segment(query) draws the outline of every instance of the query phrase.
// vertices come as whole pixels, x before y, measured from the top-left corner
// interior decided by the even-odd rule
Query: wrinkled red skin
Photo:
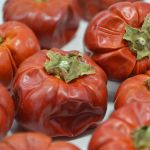
[[[1,83],[0,85],[0,139],[5,136],[5,135],[7,132],[11,127],[14,117],[14,104],[12,99],[8,92]]]
[[[29,26],[35,33],[39,40],[42,48],[46,48],[48,49],[54,47],[61,47],[67,43],[72,39],[78,28],[80,19],[79,14],[78,15],[79,10],[78,6],[75,0],[49,0],[46,2],[36,2],[33,0],[7,0],[5,4],[3,9],[4,13],[4,20],[6,21],[10,20],[14,20],[22,22]]]
[[[108,8],[111,5],[118,2],[125,1],[134,2],[138,0],[77,0],[79,4],[82,17],[86,20],[89,21],[97,14],[101,11]]]
[[[0,149],[3,150],[35,150],[80,150],[80,149],[73,145],[68,143],[63,142],[59,142],[53,143],[52,142],[51,138],[39,133],[33,133],[28,132],[26,133],[21,133],[15,134],[9,137],[4,138],[0,143]]]
[[[149,68],[150,70],[150,60],[149,58],[145,58],[139,61],[136,60],[136,55],[131,52],[126,41],[122,39],[125,32],[125,28],[128,24],[129,25],[136,28],[140,28],[144,20],[145,16],[149,13],[150,13],[150,3],[140,2],[131,3],[127,2],[121,2],[116,4],[115,4],[110,7],[106,10],[98,14],[90,23],[86,31],[85,37],[84,40],[86,46],[93,54],[92,58],[96,63],[102,67],[108,76],[109,79],[114,80],[123,80],[130,76],[136,75],[138,74],[145,73]]]
[[[148,80],[149,76],[147,75],[141,74],[143,75],[138,75],[130,78],[126,80],[122,83],[118,89],[116,94],[115,97],[115,109],[117,109],[134,101],[149,102],[150,102],[150,90],[148,89],[148,85],[146,85],[146,81]]]
[[[89,150],[136,150],[136,148],[135,148],[131,137],[131,133],[135,130],[146,125],[150,126],[150,103],[148,102],[133,102],[120,109],[119,109],[112,114],[110,118],[96,129],[89,144]]]
[[[27,58],[40,50],[40,47],[37,39],[31,30],[25,25],[21,23],[12,21],[14,22],[8,22],[1,25],[0,26],[0,37],[2,37],[4,39],[2,44],[0,44],[0,82],[4,85],[9,88],[11,83],[13,79],[17,69],[22,62]]]
[[[106,85],[107,79],[105,74],[101,68],[94,63],[88,56],[84,55],[85,61],[90,64],[96,69],[96,73],[92,75],[87,75],[77,79],[68,84],[52,75],[49,75],[45,70],[43,66],[47,58],[46,55],[48,51],[44,50],[44,51],[38,53],[26,60],[20,67],[15,78],[13,89],[14,95],[18,101],[18,108],[17,119],[20,124],[24,127],[31,130],[38,131],[45,133],[51,136],[66,136],[71,137],[76,136],[80,134],[90,127],[96,124],[96,122],[102,120],[105,114],[107,105],[107,94]],[[64,55],[68,53],[68,52],[61,51],[58,49],[50,49],[53,51]]]

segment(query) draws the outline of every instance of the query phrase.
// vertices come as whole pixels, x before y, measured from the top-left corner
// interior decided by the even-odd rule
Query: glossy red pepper
[[[14,20],[22,22],[29,26],[35,33],[39,40],[42,48],[46,48],[48,49],[54,47],[61,47],[71,40],[75,34],[78,28],[80,18],[78,12],[79,12],[78,7],[78,6],[75,0],[18,0],[7,0],[5,4],[3,9],[4,13],[4,19],[5,21]]]
[[[79,55],[79,52],[75,51],[71,52],[65,52],[58,49],[51,49],[50,51],[44,50],[36,54],[25,61],[20,67],[17,73],[15,78],[13,87],[13,91],[18,103],[18,108],[17,119],[20,124],[27,129],[39,131],[43,132],[51,136],[67,136],[71,137],[76,136],[80,134],[90,127],[94,125],[104,117],[106,111],[107,103],[107,94],[106,85],[107,79],[105,74],[102,69],[93,62],[88,56],[84,55]],[[68,62],[66,62],[67,57],[61,58],[61,57],[65,56],[73,58],[76,63],[76,55],[74,58],[74,54],[78,54],[77,61],[82,58],[81,63],[78,65],[68,70],[73,70],[73,75],[80,72],[78,66],[82,64],[87,67],[82,68],[85,72],[85,68],[93,68],[94,72],[95,73],[84,75],[84,73],[80,76],[68,83],[69,80],[64,76],[66,67],[68,69]],[[47,73],[44,65],[52,67],[51,73]],[[50,54],[54,56],[50,59],[50,63],[49,65],[48,56],[46,56]],[[60,64],[61,67],[57,66],[58,61],[64,59]],[[58,59],[57,63],[52,62],[52,60]],[[61,79],[59,79],[64,77],[65,80],[66,78],[66,82]],[[53,73],[60,73],[58,74],[54,76]],[[52,65],[56,66],[56,68],[53,68]],[[71,63],[74,66],[74,62]],[[63,67],[63,64],[67,66]]]
[[[108,8],[109,6],[118,2],[126,1],[133,2],[138,1],[136,0],[77,0],[79,4],[81,10],[81,14],[83,18],[89,21],[90,20],[97,14],[101,11]]]
[[[145,150],[143,149],[148,150],[150,149],[150,145],[149,141],[150,137],[150,103],[138,102],[133,102],[120,109],[119,109],[112,114],[110,118],[96,129],[89,144],[89,150]]]
[[[84,42],[86,47],[93,54],[92,58],[98,64],[102,67],[110,79],[115,80],[122,80],[132,75],[135,75],[143,73],[150,68],[149,49],[149,33],[148,29],[150,25],[149,21],[150,15],[150,3],[142,2],[137,2],[133,3],[127,2],[121,2],[113,5],[106,10],[98,14],[90,23],[86,31]]]
[[[0,84],[0,139],[4,136],[11,127],[14,117],[15,113],[14,115],[14,104],[12,99],[7,90]]]
[[[17,69],[22,62],[27,58],[40,50],[40,47],[37,39],[32,31],[25,25],[21,23],[17,22],[7,22],[1,25],[0,26],[0,69],[0,82],[9,88],[11,83],[13,79]]]
[[[33,133],[28,132],[26,133],[18,133],[13,135],[9,137],[4,138],[1,142],[0,140],[0,149],[3,150],[81,150],[72,144],[63,142],[58,142],[52,143],[52,142],[51,138],[39,133]]]
[[[130,78],[126,80],[122,83],[118,89],[116,94],[115,97],[115,108],[117,109],[125,105],[134,101],[149,102],[150,102],[150,77],[147,75],[141,74],[143,75],[138,75]]]

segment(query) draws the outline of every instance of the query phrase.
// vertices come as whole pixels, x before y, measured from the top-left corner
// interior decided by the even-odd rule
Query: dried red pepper
[[[106,10],[98,14],[90,23],[88,27],[86,32],[84,41],[87,48],[93,54],[92,58],[102,67],[110,79],[115,80],[121,80],[125,79],[130,76],[139,74],[144,73],[150,68],[149,40],[150,16],[150,4],[145,2],[137,2],[133,3],[125,2],[121,2],[113,5]]]
[[[15,78],[13,87],[14,97],[16,98],[18,105],[17,120],[19,124],[28,129],[36,131],[40,131],[47,134],[51,136],[67,136],[71,137],[76,136],[80,134],[90,127],[95,126],[96,122],[101,120],[104,116],[106,111],[107,103],[107,94],[106,85],[107,79],[105,74],[101,68],[97,65],[87,56],[83,55],[76,51],[68,52],[61,51],[54,48],[49,51],[45,50],[36,54],[25,61],[20,67],[17,73]]]
[[[140,150],[149,150],[150,148],[150,103],[148,102],[133,102],[120,109],[119,109],[112,114],[110,118],[96,129],[89,144],[89,150]]]
[[[40,46],[36,37],[32,31],[25,25],[21,23],[12,21],[0,25],[0,81],[1,83],[9,88],[15,75],[16,71],[19,66],[25,59],[34,54],[40,50]]]
[[[90,20],[97,14],[101,11],[105,9],[106,9],[113,4],[117,3],[118,2],[126,1],[133,2],[138,1],[136,0],[77,0],[81,9],[81,14],[83,18],[89,21]]]
[[[48,49],[54,47],[61,47],[70,41],[73,37],[78,29],[79,23],[80,18],[78,12],[79,12],[78,7],[78,3],[77,5],[76,0],[18,0],[7,0],[5,3],[3,10],[4,12],[4,20],[7,21],[13,20],[22,22],[29,26],[34,32],[38,38],[40,42],[42,48],[46,48]]]
[[[115,108],[117,109],[123,106],[128,104],[129,103],[136,101],[145,102],[150,102],[150,76],[142,74],[140,75],[139,75],[129,78],[122,83],[121,84],[116,93],[115,98]]]
[[[0,149],[3,150],[30,150],[28,149],[33,150],[81,150],[74,145],[69,143],[63,142],[58,142],[52,143],[52,142],[51,138],[39,133],[36,133],[28,132],[26,133],[18,133],[13,135],[9,137],[4,138],[1,142],[0,140]]]

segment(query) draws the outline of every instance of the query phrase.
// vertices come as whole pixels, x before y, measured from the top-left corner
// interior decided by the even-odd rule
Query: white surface
[[[82,21],[81,21],[79,30],[78,31],[73,41],[71,41],[71,42],[62,48],[65,50],[78,50],[82,52],[83,52],[83,38],[84,34],[87,24],[86,22]],[[92,132],[92,131],[89,132],[84,134],[80,136],[73,139],[64,139],[62,140],[68,141],[75,144],[80,148],[83,150],[87,150],[87,148]],[[113,98],[116,90],[119,84],[119,83],[114,82],[110,81],[108,83],[108,91],[109,95],[108,102],[107,115],[106,113],[105,119],[109,117],[108,116],[112,113],[113,109]],[[2,12],[2,7],[5,0],[0,0],[0,12]],[[0,13],[0,23],[4,22],[2,20],[2,13]],[[150,2],[150,0],[147,0],[147,2]]]

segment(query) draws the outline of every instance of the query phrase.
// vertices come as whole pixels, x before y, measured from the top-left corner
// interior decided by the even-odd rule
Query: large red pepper
[[[106,10],[98,14],[90,23],[88,27],[86,32],[84,41],[86,46],[88,50],[93,53],[93,58],[96,62],[98,64],[102,67],[107,74],[110,79],[117,80],[122,80],[132,75],[136,75],[144,72],[150,68],[150,50],[149,52],[150,46],[149,42],[150,40],[150,30],[149,32],[150,24],[150,4],[145,2],[137,2],[133,3],[127,2],[121,2],[113,5]]]
[[[75,51],[69,52],[60,51],[59,49],[51,49],[50,51],[44,50],[36,54],[25,61],[20,67],[16,75],[14,82],[13,88],[14,96],[16,99],[18,104],[17,108],[17,121],[24,127],[28,129],[36,131],[40,131],[52,136],[70,136],[68,137],[76,136],[80,134],[90,127],[94,125],[104,117],[106,111],[107,103],[107,96],[106,83],[107,79],[105,74],[102,69],[91,60],[88,56],[84,55],[82,56],[79,52]]]

